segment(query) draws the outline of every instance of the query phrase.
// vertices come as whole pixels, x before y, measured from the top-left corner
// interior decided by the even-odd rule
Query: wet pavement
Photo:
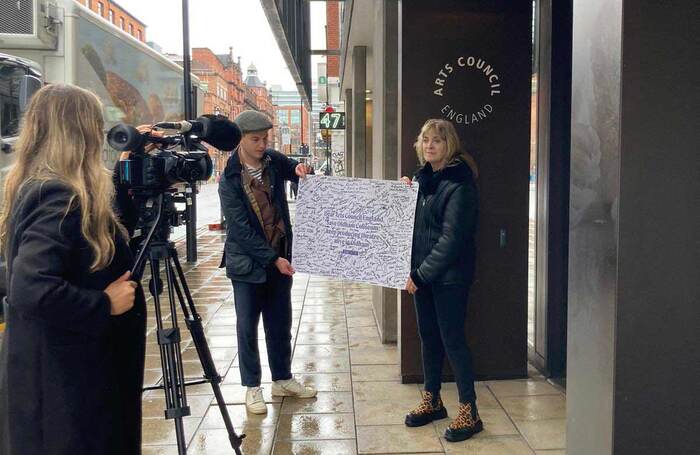
[[[245,454],[453,453],[458,454],[563,454],[565,445],[565,395],[532,370],[528,380],[481,382],[477,384],[478,405],[486,429],[470,441],[448,444],[442,436],[450,418],[419,428],[407,428],[403,423],[404,415],[420,402],[420,385],[400,383],[398,346],[381,344],[372,308],[370,286],[299,274],[295,275],[292,293],[293,319],[292,337],[293,351],[292,371],[298,379],[319,389],[315,399],[276,398],[271,396],[269,372],[262,324],[258,328],[265,400],[268,404],[268,414],[263,416],[248,414],[245,408],[245,388],[241,386],[237,358],[236,321],[231,284],[219,267],[225,234],[201,227],[198,232],[198,263],[185,264],[184,239],[176,243],[197,310],[203,320],[207,340],[218,371],[223,377],[221,388],[235,431],[247,434],[242,447]],[[210,385],[202,384],[187,388],[187,397],[192,415],[184,419],[188,454],[232,454],[225,428]],[[165,403],[162,390],[145,392],[143,403],[143,455],[177,454],[174,422],[163,418]],[[155,318],[152,299],[149,298],[146,373],[146,385],[157,385],[161,380],[160,358],[155,336]],[[182,329],[182,351],[185,374],[188,378],[202,377],[201,367],[189,333]],[[453,382],[443,385],[443,398],[450,417],[457,414],[457,391]],[[203,190],[200,207],[217,206],[215,186]],[[209,213],[199,218],[202,227],[213,215]],[[164,307],[166,323],[170,316]]]
[[[565,395],[532,370],[530,379],[524,380],[481,382],[477,384],[478,405],[486,430],[471,440],[459,443],[448,443],[442,436],[450,418],[419,428],[407,428],[403,423],[404,415],[420,401],[420,385],[400,383],[397,346],[381,344],[372,308],[370,286],[299,274],[295,275],[292,293],[293,319],[293,374],[304,383],[315,386],[319,392],[315,399],[272,398],[262,323],[259,329],[259,337],[265,399],[268,405],[268,414],[264,416],[248,414],[245,409],[245,388],[241,386],[237,360],[236,319],[230,282],[218,267],[224,239],[223,233],[204,231],[199,237],[199,263],[186,266],[186,275],[198,309],[204,320],[206,336],[218,370],[224,378],[221,388],[236,431],[246,434],[242,452],[249,454],[461,453],[468,454],[563,454],[565,445]],[[210,386],[205,384],[188,388],[188,399],[193,415],[184,420],[189,454],[232,454],[225,428]],[[173,422],[162,419],[164,404],[161,391],[149,391],[144,397],[144,455],[177,454]],[[146,378],[153,384],[160,380],[160,367],[154,335],[154,318],[149,317],[149,340]],[[185,332],[183,350],[187,371],[193,376],[201,375],[195,352]],[[451,417],[457,413],[457,391],[453,382],[443,387],[443,399]]]

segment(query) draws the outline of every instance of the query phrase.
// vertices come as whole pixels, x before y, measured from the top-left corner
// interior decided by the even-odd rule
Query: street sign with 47
[[[345,112],[321,112],[320,115],[319,121],[321,128],[326,129],[345,129]]]

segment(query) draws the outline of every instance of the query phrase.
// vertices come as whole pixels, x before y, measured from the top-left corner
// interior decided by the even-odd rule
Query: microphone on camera
[[[205,114],[196,120],[203,125],[203,129],[200,138],[209,144],[220,150],[227,151],[232,151],[237,147],[240,142],[242,134],[238,126],[226,117],[219,115]]]
[[[180,133],[184,133],[188,132],[193,131],[193,133],[201,133],[203,128],[201,122],[196,121],[188,121],[185,120],[177,122],[163,122],[155,124],[154,127],[159,129],[174,130]]]
[[[154,127],[161,129],[175,130],[180,133],[188,133],[195,134],[201,139],[219,150],[228,151],[234,150],[239,144],[241,137],[241,132],[237,125],[224,116],[218,115],[207,114],[190,121],[185,120],[177,122],[163,122],[155,124]]]

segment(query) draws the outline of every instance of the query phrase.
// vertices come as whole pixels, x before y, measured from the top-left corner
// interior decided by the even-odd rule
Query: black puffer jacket
[[[428,162],[416,175],[416,179],[420,185],[414,227],[411,277],[418,288],[434,284],[463,284],[472,283],[475,259],[475,246],[474,239],[478,210],[478,199],[477,190],[470,167],[464,162],[460,160],[435,173]]]

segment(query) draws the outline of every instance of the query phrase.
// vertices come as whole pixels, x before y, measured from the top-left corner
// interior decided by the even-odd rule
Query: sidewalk
[[[419,428],[409,429],[403,425],[404,414],[420,401],[420,386],[400,384],[397,346],[381,344],[370,303],[371,287],[300,274],[295,275],[293,291],[293,373],[305,383],[314,385],[320,391],[316,399],[271,398],[262,324],[259,332],[265,396],[269,413],[265,416],[248,415],[244,409],[245,388],[241,386],[236,356],[236,330],[231,285],[218,265],[224,239],[223,232],[205,232],[199,236],[199,262],[193,266],[185,265],[186,273],[198,310],[203,318],[209,344],[220,374],[225,375],[222,389],[236,431],[247,435],[243,447],[245,454],[457,453],[472,454],[563,454],[565,445],[565,396],[534,373],[530,380],[482,382],[477,385],[478,402],[486,430],[468,442],[448,444],[441,436],[450,419]],[[192,412],[185,425],[190,454],[232,454],[220,414],[208,384],[188,388],[188,399]],[[144,455],[176,454],[173,422],[163,420],[164,402],[161,391],[151,391],[144,396]],[[160,363],[154,331],[153,309],[149,307],[150,312],[146,372],[147,383],[160,381]],[[185,330],[183,348],[187,376],[197,377],[201,372],[189,335]],[[445,384],[443,394],[450,416],[456,415],[457,396],[454,384]]]
[[[241,386],[237,360],[236,318],[232,300],[232,289],[223,269],[218,269],[225,233],[200,229],[198,239],[198,263],[187,265],[184,239],[178,242],[179,255],[198,311],[203,320],[210,349],[218,371],[225,378],[221,387],[236,431],[247,435],[243,445],[244,454],[324,454],[434,453],[496,455],[560,455],[565,453],[565,396],[533,371],[530,380],[493,381],[477,383],[478,404],[486,430],[469,441],[453,444],[441,438],[449,418],[421,428],[408,428],[403,425],[404,414],[420,401],[420,385],[400,383],[397,346],[381,344],[370,301],[372,287],[300,274],[295,275],[292,293],[293,317],[293,373],[305,383],[313,385],[320,391],[315,399],[272,398],[262,323],[259,330],[264,392],[268,407],[267,416],[247,415],[245,408],[245,388]],[[216,455],[233,453],[209,384],[188,387],[187,396],[192,415],[184,419],[189,455]],[[143,455],[162,455],[177,454],[174,423],[163,418],[165,405],[162,390],[145,392],[143,403]],[[160,358],[156,342],[154,308],[149,297],[148,340],[145,378],[148,386],[161,381]],[[201,368],[189,334],[182,323],[182,345],[185,373],[190,378],[201,378]],[[443,385],[443,397],[450,416],[456,415],[457,392],[453,383]]]

